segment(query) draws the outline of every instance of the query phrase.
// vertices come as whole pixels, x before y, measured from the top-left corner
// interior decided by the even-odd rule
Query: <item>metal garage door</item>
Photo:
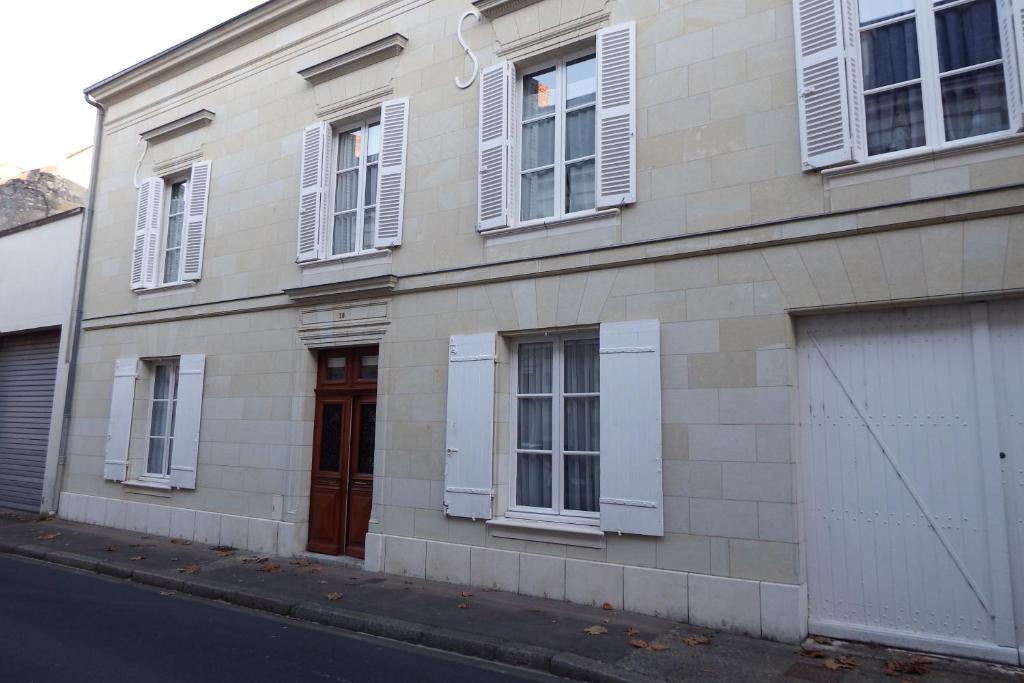
[[[40,510],[42,489],[59,349],[59,331],[41,333],[0,336],[0,506],[35,512]]]
[[[1007,363],[1021,379],[1023,356],[996,352],[986,303],[839,315],[808,319],[801,324],[799,337],[804,491],[811,631],[819,633],[1017,663],[1019,659],[1013,614],[1006,512],[1001,475],[999,413],[1024,396],[1018,378],[997,398],[995,363]],[[1008,326],[1021,324],[1021,304],[1003,304],[1006,312],[1018,316]]]

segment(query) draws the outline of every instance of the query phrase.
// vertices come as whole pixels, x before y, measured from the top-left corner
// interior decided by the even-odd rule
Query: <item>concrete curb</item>
[[[330,608],[311,602],[290,602],[271,595],[229,588],[191,577],[179,577],[104,561],[87,556],[49,549],[31,544],[16,545],[0,542],[0,554],[17,555],[196,596],[350,631],[428,647],[434,649],[554,674],[562,677],[593,683],[649,683],[651,679],[600,661],[574,654],[536,646],[498,640],[494,638],[338,608]]]

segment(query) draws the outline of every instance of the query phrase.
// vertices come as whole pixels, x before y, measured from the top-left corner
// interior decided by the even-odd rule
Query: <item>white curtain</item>
[[[544,453],[517,453],[516,504],[525,506],[548,508],[552,507],[552,396],[554,348],[551,342],[521,344],[518,348],[518,433],[517,444],[519,449],[534,451],[548,451]],[[525,394],[541,396],[521,396]]]
[[[564,485],[564,507],[568,510],[597,511],[599,494],[600,400],[598,395],[581,396],[577,394],[599,394],[599,347],[597,339],[569,340],[564,343],[564,465],[563,469]]]

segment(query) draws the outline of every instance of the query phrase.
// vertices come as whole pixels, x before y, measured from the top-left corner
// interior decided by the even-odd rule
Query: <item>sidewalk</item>
[[[494,591],[364,572],[343,562],[256,556],[245,552],[59,520],[37,521],[29,515],[0,512],[0,552],[25,556],[300,619],[453,652],[550,672],[570,679],[594,681],[817,681],[825,683],[872,681],[1024,681],[1024,670],[933,656],[922,657],[883,648],[809,640],[803,647],[714,632],[652,617]],[[906,669],[886,676],[885,667]]]

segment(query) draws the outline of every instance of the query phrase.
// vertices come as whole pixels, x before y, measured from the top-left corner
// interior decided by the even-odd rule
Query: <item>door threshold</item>
[[[361,570],[364,568],[364,560],[346,555],[333,555],[313,552],[311,551],[303,551],[295,554],[296,557],[309,559],[326,564],[332,564],[357,568]]]

